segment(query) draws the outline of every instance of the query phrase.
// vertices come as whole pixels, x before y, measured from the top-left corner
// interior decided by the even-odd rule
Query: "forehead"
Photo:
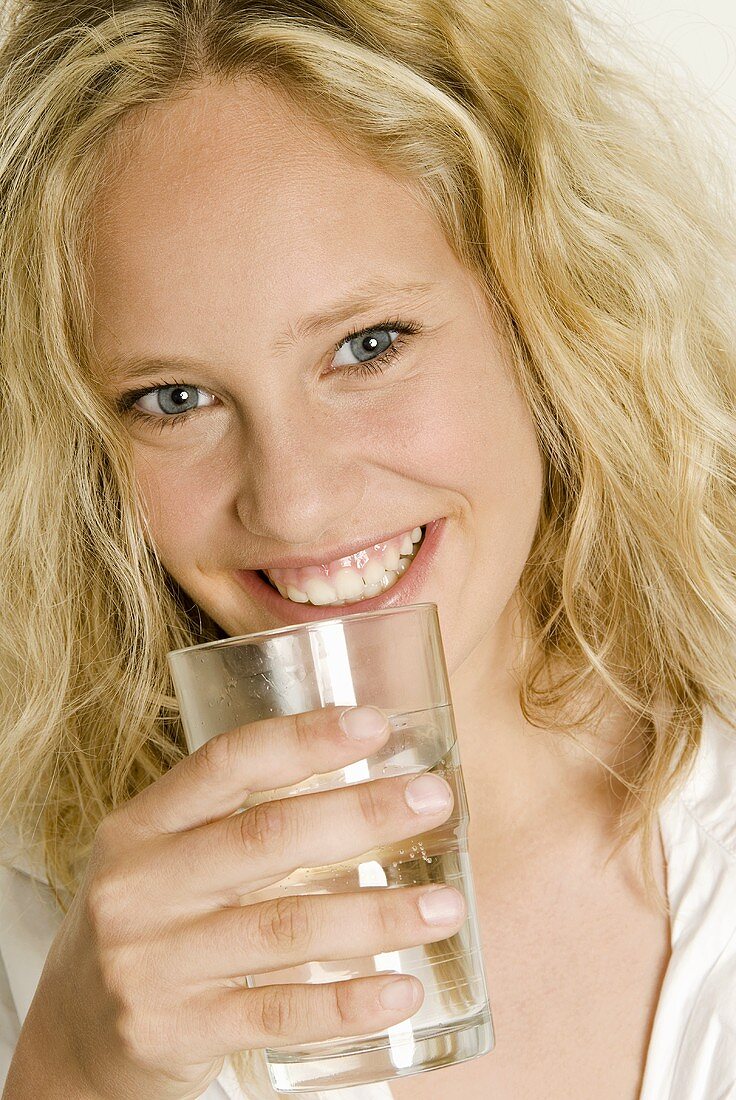
[[[95,214],[101,223],[161,220],[166,226],[187,213],[197,212],[199,221],[211,212],[221,216],[227,208],[248,218],[275,209],[306,206],[316,191],[329,199],[330,183],[353,178],[357,164],[348,165],[348,156],[329,134],[281,92],[250,81],[203,85],[176,99],[133,111],[116,130],[110,149],[110,164],[106,183],[99,193]],[[375,183],[389,184],[383,173],[375,171]],[[359,162],[364,174],[371,170],[370,162]],[[351,191],[342,188],[347,199]]]
[[[376,271],[392,270],[397,279],[418,280],[435,275],[451,258],[438,226],[418,202],[409,185],[345,149],[283,94],[250,82],[203,86],[181,99],[152,107],[128,117],[111,146],[109,178],[98,194],[93,213],[94,236],[93,281],[96,309],[102,322],[133,316],[139,324],[153,314],[162,321],[175,301],[178,312],[262,306],[271,299],[284,303],[287,312],[301,312],[339,295],[346,285],[356,285]]]

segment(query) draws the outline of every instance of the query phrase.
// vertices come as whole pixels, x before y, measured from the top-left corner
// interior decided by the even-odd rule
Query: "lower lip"
[[[374,597],[341,605],[320,606],[309,603],[299,604],[284,598],[254,570],[236,571],[234,575],[245,590],[258,598],[262,605],[283,624],[289,625],[342,617],[352,614],[381,610],[416,602],[427,578],[444,532],[446,516],[427,524],[424,540],[410,566],[390,589]]]

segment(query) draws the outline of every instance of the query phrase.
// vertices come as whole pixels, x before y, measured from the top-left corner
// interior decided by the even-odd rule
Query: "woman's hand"
[[[43,1065],[44,1097],[87,1100],[186,1100],[198,1097],[221,1070],[226,1054],[249,1048],[288,1046],[382,1030],[413,1014],[424,999],[420,980],[379,975],[323,984],[286,984],[244,988],[242,978],[312,961],[367,956],[443,939],[460,929],[466,914],[447,924],[425,924],[417,902],[437,886],[292,896],[242,905],[240,899],[305,867],[336,863],[439,826],[451,815],[453,793],[439,777],[421,776],[419,786],[434,783],[449,799],[444,807],[418,815],[404,797],[416,776],[390,777],[333,790],[268,801],[236,814],[250,793],[293,785],[316,773],[330,772],[375,752],[388,740],[389,727],[361,741],[347,738],[338,721],[342,707],[253,722],[212,739],[102,821],[80,886],[53,942],[17,1046],[4,1093],[5,1100],[25,1100],[23,1067]],[[414,999],[409,1003],[387,1008],[380,996],[408,981]]]

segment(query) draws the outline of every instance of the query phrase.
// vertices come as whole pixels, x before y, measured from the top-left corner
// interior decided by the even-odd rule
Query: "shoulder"
[[[684,829],[689,825],[699,833],[704,843],[718,852],[727,865],[736,866],[736,729],[723,720],[710,707],[704,709],[700,746],[688,773],[678,788],[662,808],[662,816],[667,816],[667,812],[679,809]]]
[[[689,945],[693,952],[694,973],[700,969],[706,956],[714,963],[716,954],[722,953],[721,964],[736,945],[736,906],[736,763],[736,732],[709,708],[704,709],[700,745],[687,773],[659,810],[659,823],[666,865],[666,875],[673,947]]]
[[[659,811],[659,822],[666,863],[666,884],[669,909],[671,952],[654,1020],[640,1100],[711,1100],[715,1097],[736,1096],[736,1061],[733,1054],[736,1031],[736,780],[736,731],[709,708],[704,708],[700,745],[687,771]]]

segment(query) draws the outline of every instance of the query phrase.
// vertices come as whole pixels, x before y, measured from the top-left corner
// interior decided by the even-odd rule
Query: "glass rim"
[[[433,608],[437,610],[436,602],[425,602],[402,605],[381,610],[374,610],[339,616],[307,623],[299,623],[264,631],[258,631],[248,634],[229,637],[182,648],[167,652],[167,658],[191,652],[229,646],[255,639],[266,639],[274,636],[303,631],[319,631],[322,627],[340,622],[349,622],[353,620],[394,614],[421,609]]]

